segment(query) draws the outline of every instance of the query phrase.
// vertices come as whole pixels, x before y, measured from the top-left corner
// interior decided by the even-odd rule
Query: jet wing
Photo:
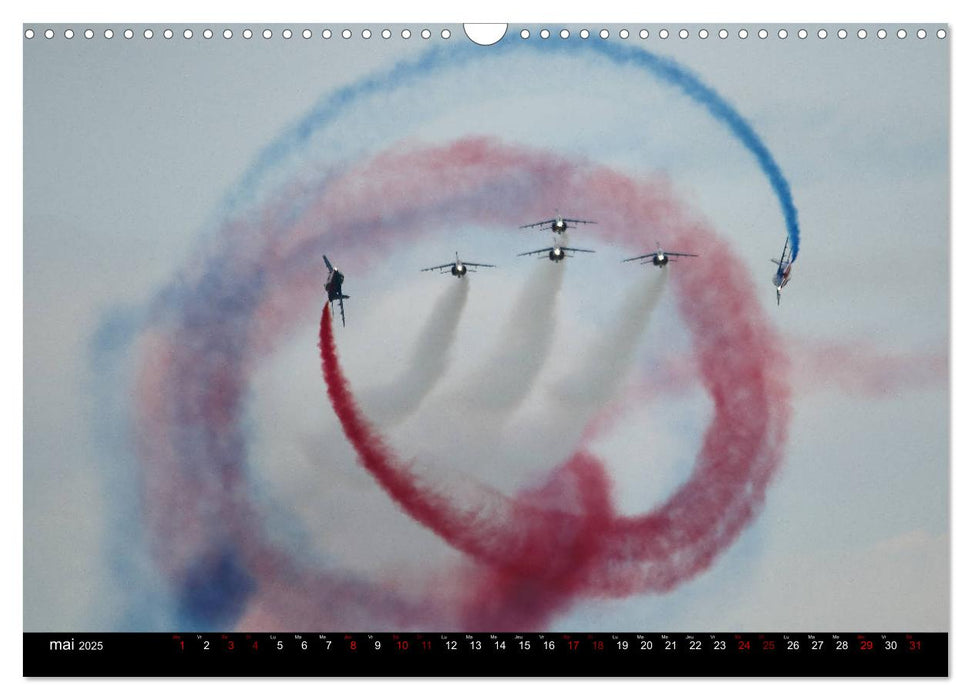
[[[326,255],[322,255],[323,259],[328,270],[331,274],[334,270]]]
[[[441,270],[447,268],[451,268],[454,263],[446,263],[446,264],[425,268],[423,268],[419,271],[430,271]]]
[[[523,256],[535,254],[547,253],[553,250],[552,246],[545,248],[526,252],[518,254],[518,256]]]
[[[594,221],[587,220],[571,219],[566,218],[562,220],[567,223],[582,224],[596,224],[596,222]]]
[[[561,246],[561,250],[572,252],[579,252],[594,253],[594,250],[566,247]]]
[[[622,262],[627,262],[640,260],[647,259],[654,259],[657,255],[657,253],[651,253],[629,258],[622,260]]]
[[[346,327],[345,313],[344,308],[343,300],[343,296],[338,299],[340,307],[342,322],[342,327]]]
[[[555,222],[555,219],[550,219],[548,220],[542,221],[526,225],[520,226],[519,229],[525,229],[529,228],[540,227],[552,224]]]
[[[694,254],[683,253],[673,252],[665,252],[665,255],[669,257],[676,257],[674,256],[683,257],[697,257],[700,255]]]
[[[462,264],[468,267],[496,267],[496,265],[490,264],[475,263],[462,261]]]

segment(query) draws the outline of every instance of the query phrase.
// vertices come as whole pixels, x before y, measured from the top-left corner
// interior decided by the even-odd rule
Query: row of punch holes
[[[715,36],[721,39],[728,39],[731,33],[724,27],[713,33],[702,27],[696,31],[697,38],[704,39]],[[691,31],[683,28],[675,33],[663,28],[657,31],[657,38],[664,40],[676,35],[680,39],[691,38]],[[328,28],[321,31],[321,38],[328,39],[338,36],[348,40],[355,35],[348,27],[337,33]],[[585,28],[578,31],[577,35],[584,40],[596,35],[603,39],[610,38],[610,31],[605,28],[594,34]],[[286,27],[278,33],[284,39],[290,39],[299,34]],[[767,39],[772,33],[763,27],[754,33],[759,39]],[[208,27],[200,32],[203,39],[212,39],[217,33]],[[846,28],[840,28],[834,32],[839,39],[844,39],[852,34]],[[165,28],[160,34],[163,39],[172,39],[176,33],[170,28]],[[245,39],[250,39],[257,35],[249,27],[238,34]],[[360,38],[369,39],[376,34],[366,27],[359,32]],[[144,39],[153,39],[156,33],[152,28],[146,28],[141,33]],[[539,39],[549,39],[554,33],[545,28],[538,31]],[[137,34],[132,28],[121,31],[121,36],[132,40]],[[32,39],[40,35],[32,28],[27,28],[24,33],[25,39]],[[737,30],[737,37],[744,40],[750,36],[749,29],[741,28]],[[266,27],[259,34],[265,39],[273,39],[274,31]],[[802,40],[810,36],[809,30],[800,28],[794,34]],[[62,31],[64,39],[72,39],[77,35],[73,29],[68,28]],[[830,33],[824,28],[819,28],[814,34],[820,39],[826,39]],[[95,31],[89,28],[80,33],[85,39],[93,39],[96,35]],[[625,40],[631,37],[631,31],[625,28],[617,32],[618,37]],[[644,28],[636,32],[640,39],[647,39],[652,35],[648,29]],[[780,28],[775,33],[780,40],[790,36],[788,29]],[[315,35],[312,30],[306,28],[298,33],[305,39],[310,39]],[[409,39],[414,35],[410,29],[405,28],[399,31],[402,39]],[[866,29],[860,28],[854,34],[860,39],[865,39],[870,35]],[[49,27],[41,34],[47,39],[53,39],[57,33]],[[235,35],[231,29],[227,28],[220,33],[224,39],[232,39]],[[423,39],[431,39],[432,31],[426,28],[417,33]],[[889,35],[886,29],[881,28],[874,33],[878,39],[884,39]],[[386,27],[378,34],[385,39],[390,39],[394,33]],[[557,33],[561,39],[568,39],[571,35],[570,30],[564,28]],[[908,35],[907,29],[900,28],[896,32],[897,39],[905,39]],[[440,33],[442,39],[450,39],[452,35],[451,29],[443,28]],[[183,38],[192,39],[195,35],[192,29],[187,28],[182,31]],[[529,29],[523,28],[518,35],[523,39],[529,39],[532,35]],[[928,32],[921,27],[914,34],[919,39],[927,38]],[[104,38],[111,39],[115,36],[114,29],[108,28],[103,31]],[[942,28],[936,31],[937,38],[946,39],[947,31]]]

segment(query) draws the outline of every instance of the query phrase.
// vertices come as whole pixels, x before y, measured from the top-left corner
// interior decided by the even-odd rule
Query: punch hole
[[[867,38],[867,34],[866,30],[861,28],[857,33],[858,38],[863,39]]]
[[[305,28],[302,33],[303,38],[306,39],[310,39],[312,36],[312,32],[309,28]]]
[[[923,39],[926,38],[927,34],[926,30],[922,28],[918,30],[916,34],[919,39]]]
[[[758,37],[761,39],[766,39],[768,36],[768,32],[767,30],[763,28],[758,31]]]
[[[272,32],[269,28],[265,28],[262,33],[262,37],[266,40],[270,39],[272,36]]]
[[[845,39],[848,35],[847,31],[844,29],[839,29],[837,33],[838,38],[843,39]]]
[[[906,30],[902,28],[898,30],[897,35],[898,39],[905,39],[907,35],[907,34]]]
[[[288,28],[283,30],[282,34],[283,38],[288,40],[293,37],[293,33],[291,29]]]
[[[563,28],[560,32],[560,38],[563,39],[568,39],[570,35],[569,30]]]
[[[410,30],[406,28],[401,31],[401,37],[404,39],[410,39],[411,35],[411,31]]]
[[[599,34],[600,38],[603,39],[607,39],[609,36],[609,31],[606,29],[602,29]]]
[[[743,28],[738,31],[738,35],[740,39],[746,39],[748,36],[748,31]]]
[[[879,29],[877,33],[877,37],[880,39],[885,39],[887,35],[887,33],[885,29]]]
[[[641,39],[647,39],[649,35],[649,31],[645,28],[640,30],[639,35]]]
[[[421,38],[426,40],[431,38],[431,31],[426,28],[421,31]]]
[[[332,38],[333,34],[333,32],[328,28],[329,29],[324,29],[321,34],[322,38],[327,39],[328,39]],[[389,37],[390,35],[390,31],[388,35]]]
[[[53,39],[53,38],[55,34],[53,30],[51,29],[47,29],[44,34],[45,38],[50,39],[48,40]]]
[[[505,35],[508,28],[508,24],[502,23],[467,23],[462,26],[466,35],[472,42],[482,46],[487,46],[492,45],[500,41]],[[443,31],[443,38],[450,38],[444,35],[444,29]]]
[[[718,34],[719,38],[723,40],[728,38],[729,34],[728,30],[724,28],[723,28],[719,30]]]
[[[203,36],[206,40],[210,39],[214,36],[214,32],[210,29],[208,28],[203,31]]]
[[[778,31],[778,37],[781,39],[785,39],[788,37],[788,33],[786,29],[783,28]]]
[[[580,35],[581,39],[585,39],[589,38],[590,34],[589,30],[585,28],[580,31]]]
[[[446,40],[450,38],[451,36],[451,31],[446,28],[441,31],[441,38]]]
[[[661,29],[658,34],[659,38],[663,39],[667,39],[669,35],[669,33],[667,29]]]
[[[528,29],[522,29],[520,33],[520,37],[523,39],[528,39],[530,35],[530,33]]]
[[[27,29],[26,29],[24,34],[25,38],[29,39],[33,39],[35,35],[34,30],[29,28]]]
[[[689,33],[687,29],[681,29],[679,32],[679,37],[682,39],[687,39],[689,35]]]
[[[387,28],[386,28],[382,30],[381,34],[382,38],[386,39],[386,40],[391,38],[392,34],[391,30]],[[326,37],[324,38],[328,38],[330,37]]]
[[[74,35],[74,31],[71,29],[66,29],[64,33],[64,37],[67,39],[73,39]]]
[[[826,39],[827,37],[827,32],[825,29],[821,28],[817,31],[817,35],[819,39]]]
[[[629,30],[625,28],[620,30],[619,34],[620,38],[625,40],[629,38]]]
[[[937,32],[937,36],[939,39],[943,39],[947,37],[947,32],[943,29],[939,29]]]
[[[163,31],[163,36],[165,39],[169,39],[173,38],[174,34],[172,30],[173,29],[168,28]]]
[[[149,29],[145,29],[143,33],[144,38],[147,39],[151,39],[155,36],[153,30]]]
[[[88,39],[92,39],[94,36],[94,31],[90,29],[86,29],[84,33],[85,38]]]
[[[550,36],[550,30],[543,28],[540,33],[540,37],[545,40],[546,38],[547,40]]]
[[[253,34],[252,30],[248,28],[247,28],[243,30],[242,34],[243,38],[248,40],[252,38]]]
[[[808,36],[808,32],[807,30],[803,28],[798,31],[798,38],[801,39],[806,39]]]
[[[114,31],[109,28],[104,31],[104,37],[107,39],[112,39],[114,35]]]
[[[185,29],[183,33],[183,37],[186,39],[190,39],[194,36],[192,30],[187,28],[188,29]]]
[[[350,29],[345,28],[341,33],[342,38],[346,39],[350,39],[352,35],[352,33]]]
[[[361,36],[365,39],[370,39],[372,35],[372,34],[371,30],[366,28],[367,29],[362,30]]]
[[[699,38],[703,39],[707,39],[709,35],[709,34],[708,30],[703,28],[703,29],[699,30],[698,34]]]
[[[233,32],[229,29],[228,28],[223,31],[223,35],[224,39],[231,39],[233,36]]]

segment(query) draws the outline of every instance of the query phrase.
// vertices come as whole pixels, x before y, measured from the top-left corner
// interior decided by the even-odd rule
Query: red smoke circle
[[[145,503],[156,561],[173,581],[185,576],[192,563],[227,542],[235,546],[257,584],[241,626],[325,625],[405,628],[436,622],[439,629],[541,628],[580,596],[619,596],[670,589],[706,569],[755,517],[782,456],[789,416],[785,358],[743,264],[733,248],[679,202],[665,180],[627,176],[612,169],[484,139],[464,139],[444,146],[396,148],[355,167],[322,175],[311,185],[294,185],[257,213],[229,220],[195,269],[187,271],[177,290],[159,304],[153,323],[144,336],[136,420],[144,465]],[[582,449],[552,473],[547,489],[553,497],[495,495],[505,516],[488,526],[469,527],[467,515],[432,485],[421,484],[360,415],[340,371],[326,316],[322,318],[320,339],[329,392],[345,431],[365,466],[403,510],[475,561],[466,591],[450,600],[435,600],[344,578],[340,573],[308,567],[296,555],[272,544],[246,479],[246,435],[239,418],[250,372],[303,319],[296,316],[309,299],[323,299],[319,251],[337,251],[348,276],[378,262],[391,247],[460,222],[507,227],[542,217],[563,201],[599,222],[590,233],[641,252],[660,238],[671,249],[697,250],[703,254],[672,273],[679,312],[691,336],[697,376],[711,398],[714,410],[689,478],[670,499],[639,517],[618,516],[611,503],[608,471],[598,459]]]

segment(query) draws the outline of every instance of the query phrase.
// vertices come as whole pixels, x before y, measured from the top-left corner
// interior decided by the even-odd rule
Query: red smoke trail
[[[890,352],[880,349],[869,341],[821,341],[803,337],[789,336],[784,339],[786,353],[792,364],[791,376],[793,393],[805,396],[827,391],[866,399],[893,399],[906,392],[936,389],[948,382],[948,353],[939,351],[917,352]],[[609,431],[627,411],[637,404],[666,397],[683,395],[697,386],[698,365],[694,357],[679,355],[663,358],[632,379],[623,395],[603,407],[584,429],[582,444],[587,444]]]
[[[601,462],[587,453],[578,453],[555,472],[545,487],[521,495],[511,509],[512,518],[504,523],[502,535],[492,534],[456,510],[448,500],[420,487],[408,468],[401,465],[366,419],[360,414],[337,359],[329,305],[324,306],[320,325],[319,346],[328,395],[349,441],[353,444],[363,464],[378,482],[411,516],[460,548],[485,560],[487,567],[477,567],[459,579],[465,588],[459,597],[457,614],[464,630],[532,629],[544,627],[550,615],[565,608],[584,585],[590,568],[595,564],[613,516],[607,476]]]
[[[476,498],[502,517],[477,518],[488,507],[478,502],[460,509],[447,496],[417,482],[410,470],[403,467],[359,414],[338,366],[326,309],[321,324],[321,347],[325,378],[334,408],[362,463],[406,512],[459,549],[494,567],[495,586],[510,593],[493,599],[496,615],[521,593],[538,587],[552,596],[551,580],[561,581],[565,597],[583,590],[588,594],[621,596],[645,590],[665,591],[706,569],[760,509],[770,477],[780,458],[789,413],[784,361],[776,335],[767,323],[744,268],[729,246],[702,226],[685,218],[667,192],[653,184],[636,183],[606,170],[574,172],[567,188],[581,204],[596,195],[609,210],[606,218],[615,237],[638,239],[637,227],[662,222],[667,246],[704,252],[674,276],[680,311],[692,336],[700,378],[714,404],[714,415],[690,479],[666,503],[642,517],[614,517],[609,502],[579,514],[541,507],[481,489]],[[527,602],[508,611],[518,621],[535,604],[525,592]],[[597,522],[595,546],[582,535],[585,521]],[[473,597],[481,612],[485,597]]]
[[[484,619],[532,622],[525,612],[536,611],[537,617],[584,589],[589,594],[620,596],[643,590],[664,591],[705,569],[725,546],[733,540],[758,508],[784,442],[788,392],[780,374],[784,365],[773,344],[773,334],[764,326],[756,300],[740,266],[730,266],[712,279],[710,263],[684,269],[677,278],[681,311],[693,335],[702,379],[715,403],[715,415],[691,478],[667,503],[648,515],[632,518],[615,518],[608,496],[584,504],[581,515],[535,504],[524,506],[528,498],[506,499],[510,515],[488,529],[464,517],[445,496],[427,494],[397,461],[359,413],[338,365],[328,310],[321,319],[320,342],[324,372],[331,401],[347,435],[367,469],[410,515],[465,552],[485,559],[495,570],[482,579],[507,595],[473,597],[473,604]],[[733,261],[728,245],[690,225],[673,238],[677,246],[689,246],[703,240],[712,261]],[[539,607],[530,592],[546,591],[548,605]],[[573,457],[589,470],[596,460],[581,453]],[[479,618],[465,616],[469,625],[478,626]],[[580,468],[571,461],[567,469]]]
[[[707,568],[719,552],[732,542],[762,503],[768,482],[781,455],[789,412],[785,360],[779,350],[775,333],[769,328],[742,266],[737,264],[728,245],[697,226],[683,225],[673,231],[671,247],[704,246],[704,264],[680,267],[671,279],[678,288],[678,307],[692,337],[701,380],[714,402],[714,415],[690,478],[665,504],[646,516],[618,520],[610,537],[604,567],[596,572],[612,595],[623,595],[640,590],[666,590]]]
[[[788,410],[779,339],[769,325],[742,261],[708,229],[693,222],[664,183],[632,179],[613,171],[483,139],[468,139],[444,146],[381,155],[320,191],[310,210],[323,218],[288,219],[285,197],[276,216],[268,213],[244,232],[226,230],[222,247],[174,297],[150,332],[161,342],[149,343],[141,374],[139,430],[147,465],[152,530],[169,550],[159,556],[177,579],[179,566],[221,539],[244,552],[247,567],[269,591],[278,579],[263,554],[274,547],[263,532],[258,507],[249,505],[246,478],[246,432],[239,421],[250,372],[279,339],[298,324],[305,304],[315,303],[320,290],[319,250],[339,246],[352,262],[387,253],[393,237],[396,245],[458,221],[508,226],[528,221],[565,201],[601,223],[590,232],[638,253],[653,247],[655,235],[667,246],[702,253],[671,275],[681,314],[691,335],[696,376],[714,403],[714,418],[705,435],[693,473],[673,499],[641,518],[618,517],[610,506],[604,468],[582,451],[558,470],[545,492],[509,497],[480,485],[465,499],[425,483],[383,443],[360,414],[340,371],[325,309],[320,330],[322,361],[332,403],[363,464],[404,511],[476,561],[476,575],[468,579],[471,593],[452,596],[456,618],[470,625],[527,623],[564,608],[575,597],[666,590],[704,570],[754,516],[781,456]],[[377,194],[381,215],[358,203]],[[298,555],[289,555],[292,568],[303,571]],[[580,491],[568,485],[588,479],[589,488]],[[650,475],[650,455],[643,456],[643,469]],[[493,597],[489,582],[505,594]]]
[[[605,517],[599,508],[591,516],[589,506],[603,501],[610,508],[606,497],[585,502],[581,512],[569,512],[560,507],[542,508],[530,502],[528,498],[510,499],[482,485],[477,485],[476,500],[472,507],[462,507],[427,484],[421,484],[416,475],[391,452],[381,437],[360,412],[339,365],[333,333],[329,305],[325,305],[321,318],[319,340],[323,374],[330,400],[346,436],[356,450],[363,465],[392,498],[413,518],[436,533],[458,549],[512,574],[535,577],[548,575],[551,562],[561,561],[563,552],[586,551],[589,547],[579,540],[588,520]],[[567,465],[566,471],[592,480],[593,460],[589,456],[576,456],[576,464]],[[604,486],[580,491],[586,500],[606,491]]]

